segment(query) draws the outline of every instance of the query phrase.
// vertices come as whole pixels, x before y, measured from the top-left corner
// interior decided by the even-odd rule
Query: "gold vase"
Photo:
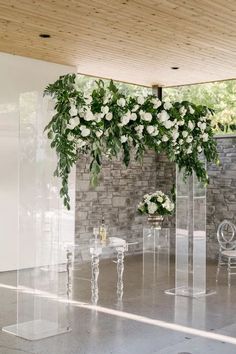
[[[162,223],[164,219],[162,215],[156,214],[148,214],[148,223],[149,223],[151,227],[158,229],[161,229],[162,227]]]

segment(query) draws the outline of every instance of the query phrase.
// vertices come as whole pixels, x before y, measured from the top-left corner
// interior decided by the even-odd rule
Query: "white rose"
[[[164,125],[166,129],[170,129],[172,127],[173,123],[172,121],[168,120],[163,123],[163,125]]]
[[[121,126],[124,126],[128,124],[130,120],[130,116],[128,115],[124,115],[121,119],[121,124],[120,122]]]
[[[157,199],[158,202],[162,203],[163,202],[163,198],[160,196],[158,196]]]
[[[84,97],[87,104],[90,104],[92,101],[92,96],[89,94],[88,94]]]
[[[82,125],[80,128],[81,132],[81,135],[84,137],[86,137],[90,135],[90,129],[85,126]]]
[[[149,202],[148,209],[148,213],[150,214],[154,214],[155,213],[157,209],[157,205],[156,204],[151,202],[150,204]]]
[[[99,122],[101,122],[102,114],[100,113],[96,113],[94,116],[96,121]]]
[[[151,125],[150,125],[146,127],[147,132],[150,134],[151,134],[155,131],[155,127]]]
[[[178,142],[179,145],[183,145],[183,141],[184,143],[183,139],[180,139]]]
[[[199,146],[198,145],[197,150],[200,154],[202,151],[202,150],[201,146]]]
[[[95,133],[98,139],[99,138],[102,136],[103,132],[104,131],[99,130]]]
[[[77,147],[80,148],[81,148],[86,145],[86,142],[84,140],[80,139],[78,139],[77,142]]]
[[[183,121],[185,120],[181,120],[176,123],[180,126],[183,126],[185,122]]]
[[[162,140],[163,142],[167,142],[169,139],[167,135],[163,135]]]
[[[193,130],[195,125],[194,122],[190,121],[188,123],[188,128],[191,130]]]
[[[94,116],[91,110],[87,110],[85,113],[84,118],[86,121],[90,121],[94,120],[95,117]]]
[[[124,107],[126,103],[125,99],[123,98],[121,98],[117,100],[117,105],[121,107]]]
[[[113,117],[113,113],[111,112],[110,112],[106,114],[105,119],[109,121],[111,121]]]
[[[71,107],[69,111],[70,116],[72,117],[77,115],[78,113],[76,106],[74,104],[72,105],[71,106]]]
[[[209,134],[206,133],[202,134],[202,140],[205,142],[209,141],[208,140],[208,135]]]
[[[148,112],[144,113],[142,116],[142,120],[149,122],[151,122],[152,118],[152,114]]]
[[[128,140],[127,136],[123,135],[122,134],[120,141],[121,139],[121,143],[123,143],[127,142],[127,138]]]
[[[139,126],[135,127],[135,129],[138,134],[142,134],[144,129],[144,126],[142,125],[137,125]]]
[[[67,140],[70,141],[74,141],[75,138],[73,134],[69,133],[67,136]]]
[[[137,99],[137,101],[139,105],[143,105],[145,101],[145,100],[143,96],[138,96]]]
[[[172,137],[175,142],[179,136],[179,133],[176,129],[174,132],[173,130]]]
[[[102,106],[101,109],[101,111],[104,115],[108,113],[109,111],[109,107],[107,106]]]
[[[152,98],[151,101],[153,103],[153,107],[156,109],[160,107],[162,103],[158,98]]]
[[[194,114],[195,112],[195,110],[190,106],[189,105],[189,110],[190,114]]]
[[[165,121],[169,120],[170,116],[169,115],[165,110],[163,110],[157,115],[159,119],[161,122],[165,122]]]
[[[207,123],[203,122],[202,121],[200,129],[203,131],[206,129],[206,124]]]
[[[186,140],[187,144],[188,143],[192,142],[193,138],[192,136],[188,136]]]
[[[168,110],[172,108],[172,104],[168,101],[164,103],[164,109],[167,110]]]
[[[154,136],[157,136],[159,134],[159,130],[155,127],[154,126],[154,130],[152,134],[150,135]]]
[[[133,121],[135,121],[137,118],[137,114],[135,113],[131,113],[130,119]]]
[[[186,151],[187,154],[191,154],[192,152],[192,147],[190,146]]]
[[[75,128],[76,124],[74,123],[74,119],[70,119],[68,124],[67,125],[67,129],[73,130]]]
[[[188,132],[187,131],[183,131],[182,134],[182,135],[185,139],[188,135]]]

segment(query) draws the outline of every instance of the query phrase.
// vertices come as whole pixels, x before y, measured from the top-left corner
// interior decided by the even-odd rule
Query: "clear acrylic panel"
[[[66,254],[63,244],[66,240],[64,236],[66,229],[69,239],[74,236],[72,227],[73,223],[73,213],[63,210],[59,196],[59,181],[52,175],[56,165],[55,152],[51,150],[49,141],[43,131],[44,127],[49,120],[50,110],[49,101],[43,98],[36,92],[31,92],[20,95],[19,177],[19,221],[17,285],[17,325],[5,327],[3,330],[19,336],[29,340],[39,339],[65,332],[70,330],[69,311],[68,304],[63,299],[66,295],[66,273],[59,272],[59,268],[62,263],[66,263]]]

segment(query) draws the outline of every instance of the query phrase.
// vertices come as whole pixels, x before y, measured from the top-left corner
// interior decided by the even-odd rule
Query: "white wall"
[[[37,155],[35,141],[43,134],[41,130],[44,124],[45,113],[48,109],[42,99],[42,93],[47,84],[54,82],[60,75],[75,71],[74,68],[36,60],[0,53],[0,271],[12,270],[17,268],[17,245],[21,247],[20,263],[22,267],[34,267],[36,246],[45,235],[40,235],[39,227],[35,236],[35,218],[38,214],[39,208],[30,214],[29,209],[34,205],[38,184],[34,184],[38,168],[28,168],[27,164],[31,155],[22,157],[22,151],[18,157],[19,148],[19,129],[24,136],[27,129],[27,124],[33,123],[35,131],[33,142],[29,140],[29,149],[25,146],[27,154],[31,151],[32,157]],[[63,219],[59,226],[62,231],[61,238],[65,237],[69,242],[74,240],[74,216],[73,212],[60,211]],[[21,214],[20,218],[21,232],[19,237],[18,229],[19,203],[23,203],[26,195],[29,202],[27,208],[21,206]],[[56,164],[56,160],[55,156],[47,160],[46,164],[42,164],[47,172],[47,167],[52,168],[52,162]],[[54,209],[58,206],[57,192],[50,195],[51,199],[56,198],[50,204]],[[40,193],[46,193],[47,186],[44,179],[40,186]],[[27,101],[32,96],[34,100],[33,105],[27,112]],[[36,261],[46,264],[49,254],[43,254],[46,256]],[[19,157],[21,158],[20,169],[23,173],[24,178],[22,183],[22,174],[19,182]],[[28,219],[22,218],[22,209],[24,214],[28,208]],[[71,184],[72,194],[74,191],[74,181],[72,176]],[[48,214],[45,206],[44,214]],[[20,199],[18,187],[20,185]],[[34,185],[35,188],[27,188]]]

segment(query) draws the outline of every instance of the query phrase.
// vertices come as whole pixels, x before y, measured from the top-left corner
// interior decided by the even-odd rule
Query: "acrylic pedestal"
[[[66,262],[66,257],[60,246],[64,234],[74,236],[73,232],[74,220],[73,212],[68,212],[63,209],[59,196],[59,181],[52,176],[56,165],[56,157],[55,152],[51,150],[48,139],[43,133],[43,129],[48,120],[48,101],[41,98],[37,92],[29,92],[20,96],[20,123],[19,146],[19,228],[17,244],[17,323],[3,328],[4,332],[13,334],[28,340],[37,340],[70,331],[69,311],[68,304],[65,300],[66,292],[65,280],[59,270],[61,264]]]
[[[193,297],[203,296],[213,293],[206,290],[206,285],[206,188],[200,183],[198,181],[195,174],[188,177],[184,182],[183,174],[177,170],[176,173],[176,226],[175,277],[175,287],[176,288],[164,291],[168,294]]]

